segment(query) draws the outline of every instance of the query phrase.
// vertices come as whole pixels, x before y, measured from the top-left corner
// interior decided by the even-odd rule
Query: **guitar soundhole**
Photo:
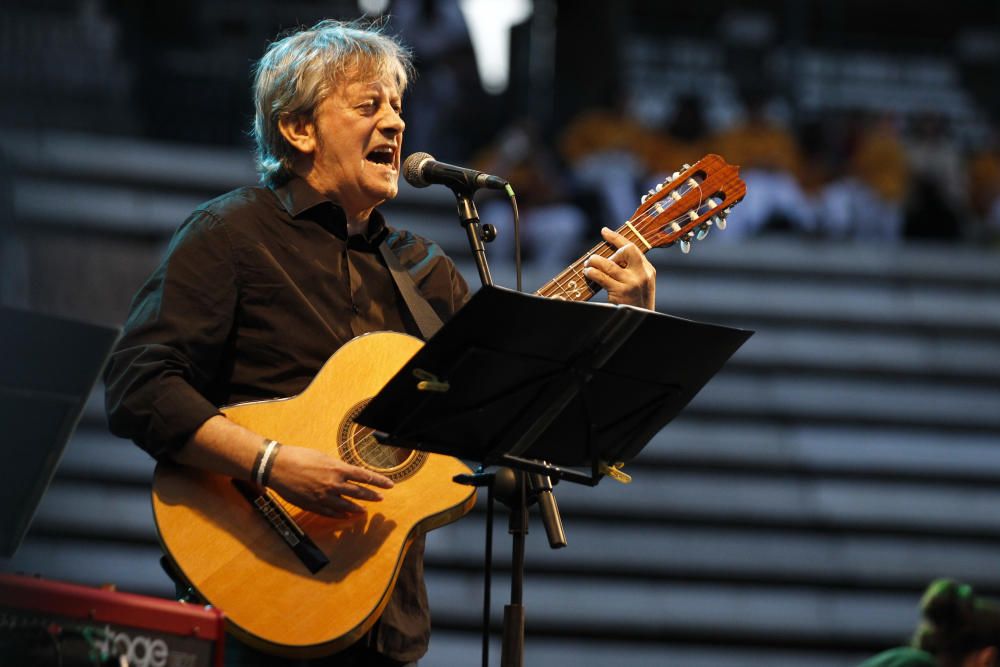
[[[413,475],[422,465],[427,457],[427,453],[385,445],[378,442],[373,435],[373,429],[358,424],[353,420],[370,401],[366,400],[354,406],[341,426],[339,442],[341,458],[346,462],[375,471],[397,482]]]

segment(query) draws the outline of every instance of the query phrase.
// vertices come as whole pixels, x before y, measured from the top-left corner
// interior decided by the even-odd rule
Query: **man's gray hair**
[[[311,27],[287,35],[273,42],[256,65],[254,87],[255,119],[252,133],[256,142],[256,165],[261,181],[267,185],[278,186],[288,181],[293,174],[291,166],[297,152],[279,132],[279,120],[291,116],[305,116],[311,119],[318,105],[336,86],[346,82],[359,80],[366,81],[394,80],[402,94],[413,71],[410,51],[394,38],[383,33],[381,26],[325,20]]]

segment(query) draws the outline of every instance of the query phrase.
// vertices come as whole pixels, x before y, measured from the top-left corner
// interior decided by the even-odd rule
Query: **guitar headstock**
[[[719,155],[709,154],[693,165],[685,165],[643,196],[642,203],[624,227],[637,233],[649,248],[668,246],[679,242],[683,252],[689,252],[691,241],[703,239],[713,226],[725,230],[727,217],[732,207],[745,197],[746,185],[739,177],[739,168],[728,164]]]

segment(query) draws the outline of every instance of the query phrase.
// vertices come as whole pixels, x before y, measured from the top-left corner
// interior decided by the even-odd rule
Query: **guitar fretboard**
[[[601,289],[598,285],[586,279],[583,272],[585,262],[592,255],[596,254],[607,259],[617,250],[606,242],[601,242],[540,288],[535,294],[541,296],[571,301],[589,301]],[[625,237],[644,253],[648,251],[648,245],[640,235],[630,224],[626,224],[616,231]]]

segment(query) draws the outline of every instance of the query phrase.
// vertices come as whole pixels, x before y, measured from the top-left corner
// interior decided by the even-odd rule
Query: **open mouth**
[[[378,164],[389,166],[393,166],[394,162],[394,150],[389,147],[383,147],[372,150],[366,157],[366,160]]]

